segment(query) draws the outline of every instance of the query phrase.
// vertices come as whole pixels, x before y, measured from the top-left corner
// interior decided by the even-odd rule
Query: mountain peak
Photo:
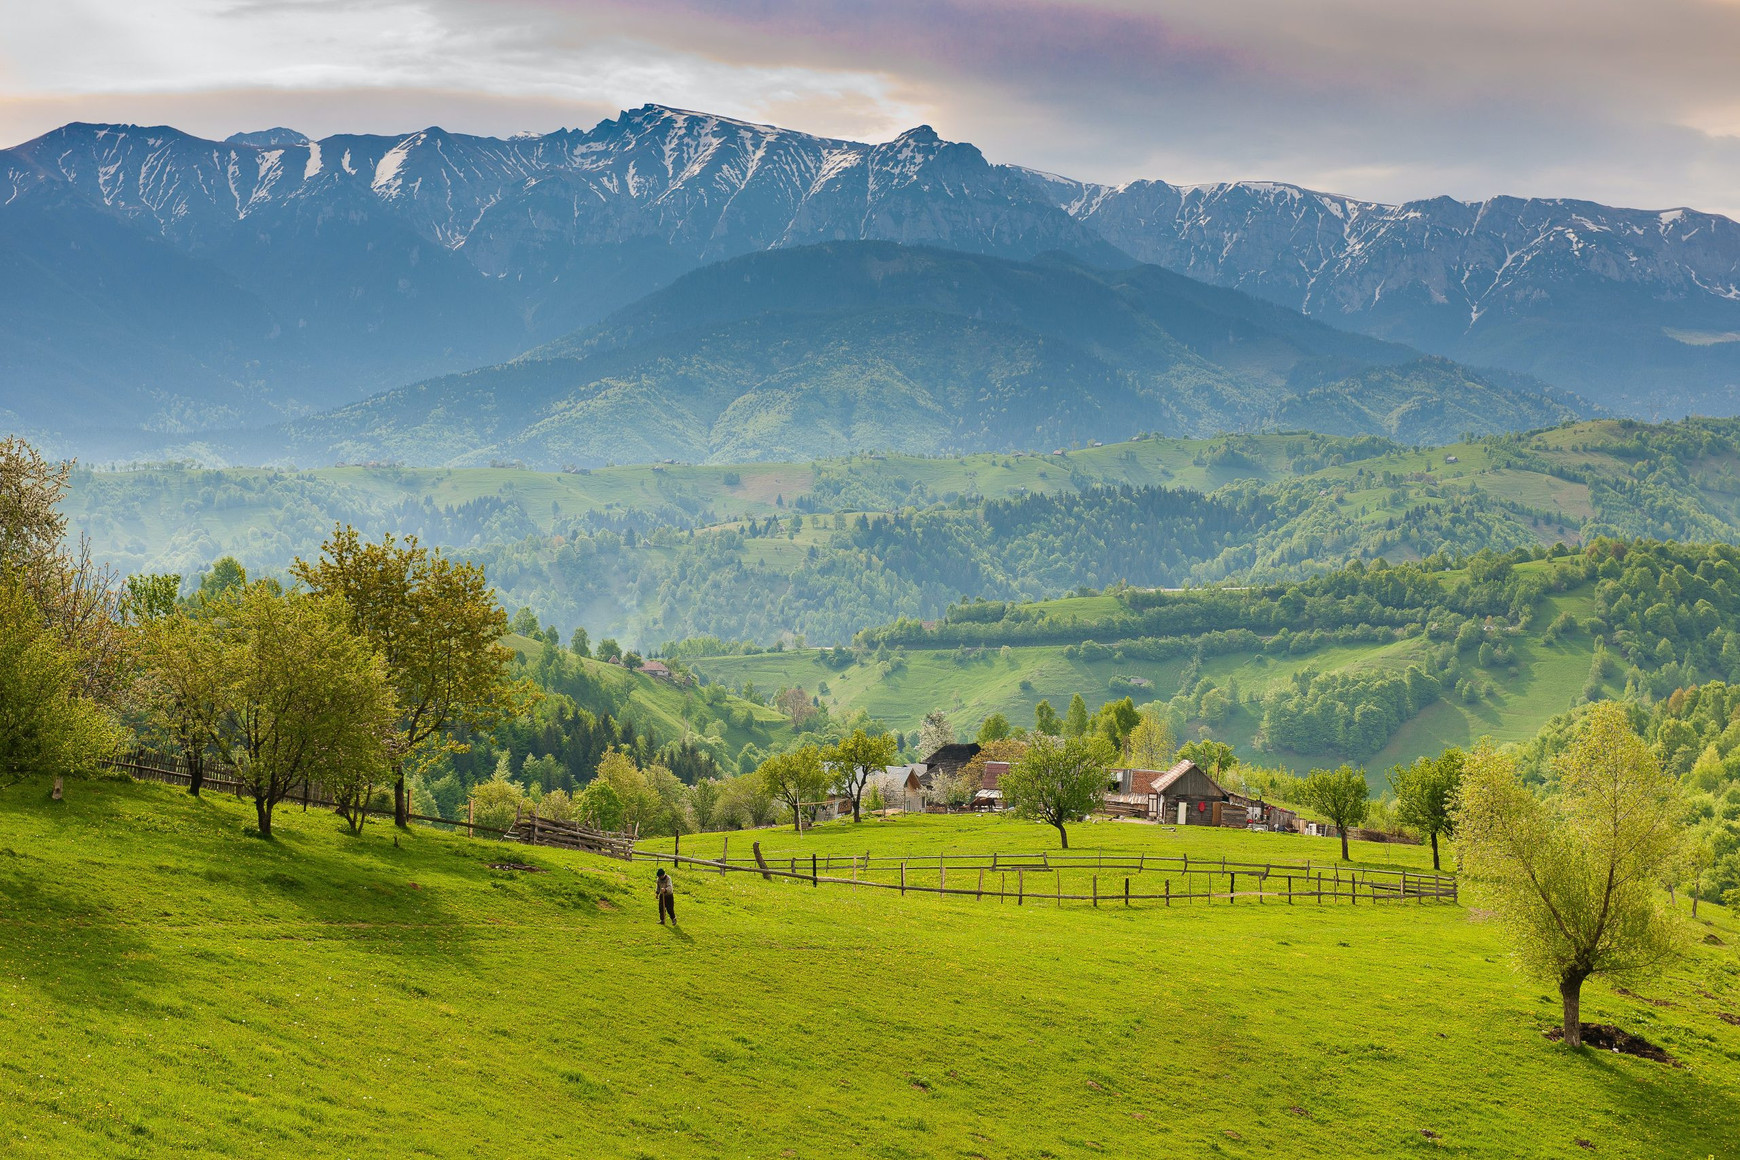
[[[933,127],[927,124],[921,124],[903,132],[895,138],[895,143],[908,142],[926,144],[936,144],[942,140]]]
[[[298,131],[281,126],[268,129],[235,133],[224,139],[224,143],[229,144],[269,148],[306,145],[310,143],[310,138]]]

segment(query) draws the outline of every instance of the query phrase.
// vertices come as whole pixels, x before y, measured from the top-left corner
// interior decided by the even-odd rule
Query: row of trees
[[[220,560],[195,593],[182,599],[179,577],[141,575],[122,579],[94,563],[87,545],[68,546],[61,507],[70,468],[47,460],[21,439],[0,440],[0,779],[52,773],[58,797],[65,777],[88,772],[134,738],[170,746],[183,756],[195,795],[213,761],[232,769],[254,799],[260,833],[270,835],[272,808],[299,785],[322,786],[338,801],[353,825],[360,825],[374,786],[391,780],[396,790],[396,821],[408,822],[405,778],[440,750],[460,744],[453,730],[489,728],[519,707],[518,689],[507,677],[506,619],[480,569],[389,537],[365,544],[352,528],[337,528],[317,560],[293,565],[296,588],[249,578],[235,560]]]

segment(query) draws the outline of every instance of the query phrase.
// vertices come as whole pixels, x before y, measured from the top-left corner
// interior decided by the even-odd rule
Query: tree
[[[1299,786],[1298,795],[1299,801],[1325,815],[1335,827],[1340,838],[1343,860],[1350,860],[1348,844],[1348,830],[1359,826],[1366,818],[1370,808],[1369,789],[1363,770],[1344,764],[1334,770],[1314,770]]]
[[[146,699],[157,721],[175,743],[189,775],[188,794],[198,797],[203,785],[207,755],[215,744],[222,689],[220,677],[224,641],[209,612],[220,606],[198,601],[194,607],[147,619],[141,627]]]
[[[77,661],[26,594],[21,584],[0,572],[0,785],[32,773],[53,775],[58,789],[63,777],[93,772],[99,760],[115,751],[122,742],[122,732],[102,706],[81,691]]]
[[[1142,719],[1130,696],[1101,705],[1093,720],[1093,728],[1107,739],[1116,751],[1122,753],[1128,737]]]
[[[570,649],[577,657],[590,657],[590,651],[589,635],[584,627],[577,627],[572,634],[570,645]]]
[[[1179,747],[1177,754],[1179,760],[1188,760],[1213,777],[1238,764],[1236,753],[1231,745],[1208,738],[1202,738]]]
[[[982,745],[992,742],[1007,739],[1011,734],[1011,726],[1006,716],[998,711],[986,717],[982,722],[977,737],[978,743]]]
[[[801,730],[806,723],[819,714],[812,702],[810,695],[799,686],[782,690],[775,698],[776,707],[792,721],[793,728]]]
[[[603,662],[619,662],[622,657],[622,649],[616,640],[612,638],[606,638],[599,643],[597,654],[597,659]]]
[[[317,782],[344,793],[353,779],[386,765],[391,748],[395,707],[385,663],[349,625],[350,610],[339,598],[285,593],[269,582],[255,582],[226,596],[212,614],[221,627],[222,646],[218,654],[218,706],[214,741],[255,803],[259,834],[270,838],[273,807],[302,782]]]
[[[1463,870],[1486,892],[1515,940],[1521,966],[1536,977],[1558,983],[1562,1002],[1564,1043],[1581,1047],[1580,988],[1592,974],[1629,982],[1656,970],[1681,952],[1685,933],[1659,886],[1682,855],[1685,836],[1676,784],[1660,768],[1648,746],[1632,731],[1622,704],[1598,702],[1581,732],[1555,763],[1560,788],[1543,800],[1522,783],[1512,757],[1483,744],[1468,756],[1454,823]]]
[[[934,709],[925,716],[920,731],[918,748],[921,759],[929,756],[942,746],[955,743],[955,732],[947,717],[941,709]]]
[[[1005,803],[1018,816],[1047,823],[1058,830],[1062,847],[1068,849],[1066,824],[1083,820],[1103,802],[1109,783],[1109,769],[1116,752],[1102,736],[1078,735],[1061,741],[1042,734],[1033,739],[1020,759],[1000,781]]]
[[[125,578],[120,611],[123,619],[130,624],[139,625],[170,615],[177,609],[181,577],[177,574],[135,574]]]
[[[807,745],[796,750],[775,755],[762,762],[755,771],[755,776],[765,794],[791,810],[794,828],[801,832],[803,825],[803,807],[816,801],[828,785],[829,776],[822,762],[820,750],[815,745]]]
[[[1397,820],[1428,837],[1432,848],[1434,870],[1440,869],[1439,835],[1453,832],[1453,804],[1460,786],[1465,764],[1465,754],[1452,746],[1435,758],[1421,757],[1408,766],[1397,766],[1392,769],[1389,780],[1396,798]]]
[[[860,728],[824,752],[822,759],[834,776],[834,787],[851,798],[854,823],[861,822],[861,803],[865,788],[872,777],[880,773],[893,761],[896,751],[894,737],[885,734],[872,736]]]
[[[1089,725],[1089,716],[1085,701],[1080,693],[1076,693],[1072,697],[1064,718],[1063,732],[1066,737],[1079,737],[1087,732]]]
[[[1048,700],[1042,699],[1035,705],[1035,731],[1040,734],[1054,736],[1060,736],[1063,730],[1062,722],[1055,710]]]
[[[1141,719],[1126,740],[1125,761],[1130,767],[1140,769],[1163,770],[1171,766],[1176,745],[1172,732],[1156,708],[1149,706],[1141,710]]]
[[[316,594],[336,596],[344,602],[354,627],[382,657],[400,712],[390,751],[395,784],[395,822],[404,827],[410,818],[404,787],[407,763],[429,764],[442,749],[462,750],[465,746],[445,735],[455,725],[477,733],[489,732],[516,709],[516,688],[507,675],[513,653],[499,643],[508,626],[481,568],[424,549],[413,536],[400,543],[388,534],[378,543],[363,543],[355,529],[345,525],[323,545],[320,559],[312,564],[298,558],[290,570]]]

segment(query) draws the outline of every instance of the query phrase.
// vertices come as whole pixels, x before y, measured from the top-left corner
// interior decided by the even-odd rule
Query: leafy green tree
[[[1084,734],[1060,740],[1041,734],[1034,737],[1017,763],[1002,778],[1000,787],[1009,808],[1018,816],[1046,823],[1057,829],[1063,849],[1068,849],[1067,824],[1083,820],[1103,803],[1109,784],[1109,768],[1117,752],[1099,735]]]
[[[1428,837],[1432,849],[1434,870],[1440,869],[1439,836],[1452,833],[1454,824],[1453,805],[1463,777],[1466,756],[1461,749],[1451,747],[1434,758],[1421,756],[1408,766],[1397,766],[1392,769],[1389,780],[1396,799],[1396,816],[1398,821]]]
[[[1166,770],[1173,762],[1176,749],[1173,734],[1156,707],[1148,706],[1141,711],[1140,719],[1126,740],[1125,761],[1132,769]]]
[[[1080,693],[1076,693],[1072,697],[1063,721],[1063,732],[1066,737],[1075,738],[1085,734],[1089,727],[1089,716],[1086,703]]]
[[[834,787],[848,796],[852,803],[854,823],[861,822],[861,803],[865,789],[871,778],[882,771],[893,762],[896,750],[894,737],[887,734],[872,736],[861,728],[824,751],[821,758],[834,777]]]
[[[404,787],[408,763],[427,765],[442,751],[465,748],[450,732],[456,725],[474,733],[488,732],[517,710],[517,687],[508,676],[513,653],[498,642],[507,630],[505,616],[480,567],[424,549],[413,536],[400,543],[389,534],[377,543],[364,543],[353,527],[337,528],[315,563],[297,559],[291,571],[315,593],[339,597],[349,611],[352,625],[382,657],[400,714],[391,746],[396,824],[407,826],[409,809]]]
[[[762,762],[755,772],[762,791],[791,811],[794,828],[801,832],[803,825],[803,807],[817,801],[829,784],[830,776],[822,761],[820,749],[812,744],[795,750],[775,755]]]
[[[1629,982],[1646,976],[1683,952],[1685,932],[1659,886],[1683,854],[1686,837],[1677,785],[1660,768],[1646,744],[1631,729],[1624,706],[1605,701],[1594,708],[1580,734],[1557,762],[1558,792],[1543,800],[1522,784],[1512,757],[1483,744],[1468,756],[1455,822],[1463,870],[1487,893],[1515,941],[1521,966],[1534,976],[1558,983],[1562,1001],[1564,1043],[1581,1047],[1580,988],[1594,974]]]
[[[577,627],[572,634],[570,645],[570,652],[579,657],[587,657],[591,656],[589,635],[585,627]]]
[[[1370,809],[1369,786],[1362,770],[1345,764],[1333,770],[1314,770],[1298,787],[1298,800],[1328,817],[1340,837],[1343,860],[1349,860],[1348,830],[1359,826],[1367,817]]]
[[[1035,705],[1035,732],[1045,735],[1058,736],[1062,734],[1063,728],[1062,722],[1055,710],[1047,699],[1042,699]]]
[[[137,574],[126,577],[121,607],[122,616],[129,623],[138,625],[170,615],[177,607],[181,576],[177,574]]]
[[[606,638],[599,643],[597,651],[597,659],[604,662],[616,662],[621,660],[623,654],[620,646],[614,638]]]
[[[982,721],[977,737],[977,742],[982,745],[995,741],[1006,740],[1011,736],[1011,726],[1006,716],[1000,712],[993,712]]]
[[[92,773],[100,760],[121,746],[123,733],[102,706],[81,691],[77,661],[26,594],[23,585],[0,570],[0,784],[6,784],[32,773],[53,775],[58,787],[64,777]]]
[[[576,797],[576,816],[589,826],[599,830],[614,832],[623,830],[624,819],[624,803],[611,783],[604,780],[593,780]]]
[[[472,786],[469,795],[471,820],[477,825],[504,831],[512,826],[526,800],[523,786],[511,779],[508,755],[504,753],[491,778]]]
[[[215,743],[255,803],[259,834],[270,838],[273,807],[304,781],[322,783],[342,794],[355,790],[355,780],[381,770],[388,760],[396,710],[385,664],[360,634],[352,632],[348,607],[337,597],[281,592],[277,586],[261,580],[227,594],[213,614],[222,626],[222,646],[217,658],[219,688]]]
[[[188,794],[198,797],[204,782],[207,756],[214,746],[223,690],[220,681],[223,639],[211,614],[224,604],[199,601],[188,607],[146,620],[140,628],[145,698],[156,723],[174,741],[189,775]]]
[[[1213,778],[1239,763],[1232,745],[1208,738],[1202,738],[1182,745],[1177,752],[1178,759],[1191,761]]]
[[[508,630],[516,634],[530,638],[541,639],[542,635],[542,630],[535,612],[528,606],[523,606],[515,613]]]
[[[1121,753],[1130,734],[1141,721],[1141,717],[1130,696],[1104,703],[1093,718],[1093,728],[1108,740],[1115,750]]]
[[[196,600],[217,601],[248,584],[248,574],[242,564],[232,556],[227,555],[214,562],[212,566],[202,577],[194,595]]]

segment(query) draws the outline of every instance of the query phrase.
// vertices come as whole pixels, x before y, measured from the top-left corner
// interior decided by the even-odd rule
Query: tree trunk
[[[261,836],[269,838],[271,833],[272,804],[266,797],[256,796],[255,800],[258,830]]]
[[[860,787],[858,793],[852,795],[852,813],[854,823],[861,823],[861,811],[860,811],[862,791],[862,787]]]
[[[408,828],[410,812],[402,763],[395,763],[395,824],[402,828]]]
[[[1347,831],[1346,826],[1337,826],[1341,844],[1341,852],[1342,860],[1346,861],[1350,861]]]
[[[1561,976],[1560,989],[1563,1007],[1563,1041],[1568,1048],[1582,1048],[1580,1013],[1580,988],[1586,974],[1573,971]]]
[[[1433,866],[1435,871],[1440,870],[1440,861],[1439,850],[1438,833],[1435,829],[1431,835],[1431,842],[1433,858]]]
[[[56,775],[54,779],[51,796],[51,800],[58,801],[63,800],[63,793],[64,785],[62,775]]]
[[[1068,842],[1067,833],[1065,827],[1062,823],[1054,823],[1055,827],[1058,831],[1060,835],[1061,845],[1063,849],[1068,850]]]

